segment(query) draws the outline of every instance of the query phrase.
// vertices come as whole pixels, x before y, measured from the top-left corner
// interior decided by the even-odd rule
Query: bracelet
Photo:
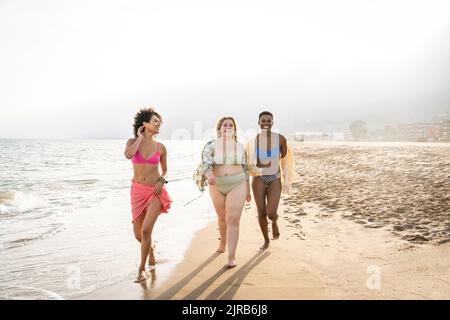
[[[167,184],[169,182],[162,176],[161,175],[159,179],[161,182],[162,180],[164,184]]]

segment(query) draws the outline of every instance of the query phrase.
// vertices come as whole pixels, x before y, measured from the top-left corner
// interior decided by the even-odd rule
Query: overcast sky
[[[275,113],[275,121],[280,127],[300,130],[337,129],[358,118],[371,123],[395,123],[430,119],[436,115],[450,112],[450,0],[402,1],[397,0],[313,1],[218,1],[212,0],[171,1],[102,1],[18,1],[0,0],[0,138],[129,138],[133,117],[140,107],[153,106],[166,118],[162,136],[168,138],[175,129],[193,130],[193,121],[202,121],[203,130],[213,126],[217,117],[228,114],[235,115],[243,128],[256,127],[258,112],[268,109]]]

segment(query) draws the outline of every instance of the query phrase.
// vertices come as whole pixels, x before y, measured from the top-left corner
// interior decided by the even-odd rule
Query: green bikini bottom
[[[237,174],[218,177],[216,177],[216,183],[215,185],[219,192],[220,192],[224,195],[228,194],[230,191],[239,186],[244,182],[246,181],[246,177],[244,172],[243,171]]]

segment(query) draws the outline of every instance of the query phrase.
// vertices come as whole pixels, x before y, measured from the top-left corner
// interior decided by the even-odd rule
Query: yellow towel
[[[299,177],[295,170],[295,158],[293,154],[293,152],[289,145],[287,147],[287,153],[285,157],[281,159],[281,174],[282,172],[281,179],[283,188],[282,189],[282,193],[287,194],[289,194],[291,191],[292,184],[298,181]]]

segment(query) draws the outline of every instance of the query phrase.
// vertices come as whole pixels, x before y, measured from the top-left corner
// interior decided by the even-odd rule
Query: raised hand
[[[140,126],[137,131],[137,134],[138,138],[143,138],[143,135],[145,128],[144,126]]]

